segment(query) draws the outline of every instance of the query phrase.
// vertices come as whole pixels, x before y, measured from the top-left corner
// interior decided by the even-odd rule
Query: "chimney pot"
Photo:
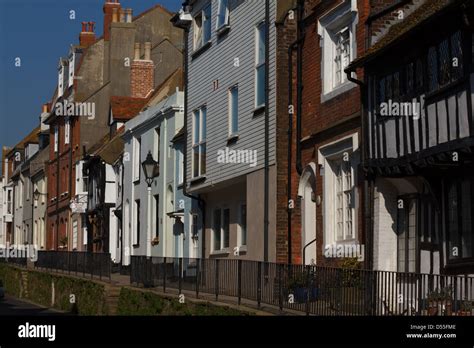
[[[82,32],[87,32],[87,22],[82,22]]]
[[[95,22],[91,22],[93,21],[89,22],[88,21],[89,27],[89,32],[94,33]]]
[[[48,111],[49,107],[48,103],[46,103],[42,105],[42,113],[48,113],[49,111],[49,109]]]
[[[129,8],[125,10],[126,14],[126,23],[132,23],[132,10],[133,9]]]
[[[125,21],[125,10],[121,8],[119,10],[119,21],[122,23],[126,22]]]
[[[118,22],[118,8],[113,8],[112,11],[112,23],[114,23]]]
[[[151,42],[145,42],[144,47],[145,52],[145,56],[144,59],[148,61],[152,60],[151,59]]]
[[[141,47],[140,43],[135,43],[134,60],[140,60],[140,45]]]

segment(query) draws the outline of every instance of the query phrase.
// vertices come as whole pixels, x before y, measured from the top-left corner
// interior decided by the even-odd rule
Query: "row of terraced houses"
[[[94,22],[83,22],[78,42],[67,49],[58,63],[57,87],[41,109],[39,126],[13,147],[3,147],[2,160],[0,245],[34,244],[41,250],[108,253],[113,263],[127,269],[133,256],[249,260],[323,266],[345,266],[349,249],[365,269],[396,272],[465,275],[474,273],[474,77],[473,4],[466,0],[275,0],[255,1],[233,0],[186,0],[177,14],[158,5],[136,16],[115,0],[104,2],[103,35],[96,38]]]

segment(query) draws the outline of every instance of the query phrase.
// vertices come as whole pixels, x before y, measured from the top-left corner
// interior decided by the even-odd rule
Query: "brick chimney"
[[[88,47],[96,41],[94,30],[95,23],[93,22],[82,22],[82,30],[79,36],[79,40],[80,46],[86,48]]]
[[[118,21],[117,14],[121,6],[119,2],[119,0],[106,0],[106,1],[103,7],[104,17],[104,25],[103,36],[105,41],[109,41],[110,39],[110,24],[111,24],[113,20],[113,15],[115,11],[115,22],[117,22]]]
[[[155,67],[153,62],[151,59],[151,42],[145,42],[144,47],[144,59],[140,59],[140,49],[141,47],[140,43],[135,43],[135,52],[134,59],[131,65],[131,97],[140,98],[145,98],[153,91],[154,87],[154,69]]]

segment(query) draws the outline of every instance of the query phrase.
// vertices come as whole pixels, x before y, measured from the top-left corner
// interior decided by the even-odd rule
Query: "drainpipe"
[[[202,217],[202,221],[201,252],[202,258],[205,258],[206,246],[205,232],[206,208],[206,202],[198,196],[195,196],[187,192],[187,155],[188,151],[187,142],[188,132],[187,130],[188,124],[187,120],[188,108],[188,45],[189,25],[184,28],[184,48],[183,52],[184,56],[184,68],[183,66],[184,74],[184,128],[185,132],[184,139],[184,143],[183,158],[184,164],[183,173],[183,195],[187,197],[197,201],[199,205],[201,211]],[[183,6],[187,5],[186,2]]]
[[[301,151],[301,147],[302,121],[302,94],[303,90],[302,77],[303,49],[302,44],[304,40],[305,36],[305,30],[303,25],[304,5],[304,0],[298,0],[298,19],[297,40],[298,44],[297,51],[297,116],[296,121],[297,121],[296,156],[297,154],[296,163],[296,169],[299,176],[303,175],[302,174]]]
[[[287,219],[288,241],[288,264],[292,264],[292,215],[293,209],[290,209],[289,205],[292,198],[292,156],[293,120],[294,115],[293,92],[293,52],[298,45],[303,41],[298,39],[290,45],[288,49],[288,123],[288,133],[287,172]],[[298,11],[298,26],[300,25],[299,20],[300,13]]]
[[[270,53],[269,49],[270,35],[269,36],[270,28],[269,29],[270,22],[270,11],[269,0],[265,0],[265,26],[266,30],[265,47],[265,109],[264,132],[265,143],[264,146],[264,262],[268,262],[268,239],[269,215],[269,115],[269,65]]]

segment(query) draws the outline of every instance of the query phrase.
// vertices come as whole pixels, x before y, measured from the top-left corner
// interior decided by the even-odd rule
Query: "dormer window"
[[[69,58],[69,74],[68,83],[68,87],[70,87],[73,85],[74,81],[74,76],[75,58],[75,54],[76,53],[72,52]]]

